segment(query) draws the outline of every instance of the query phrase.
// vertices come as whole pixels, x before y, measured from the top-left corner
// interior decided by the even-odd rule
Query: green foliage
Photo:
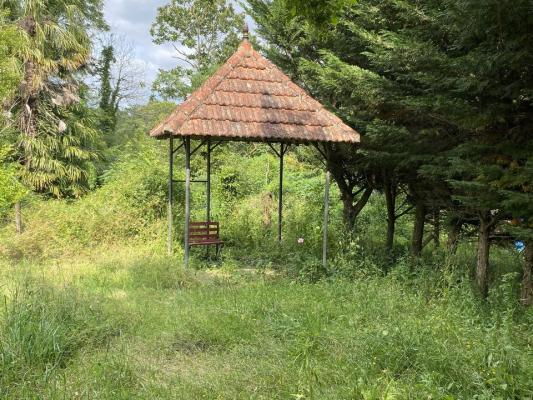
[[[5,215],[12,207],[15,203],[21,201],[27,193],[27,191],[17,178],[17,169],[15,164],[7,160],[12,151],[11,147],[0,148],[0,216]]]
[[[98,0],[83,2],[76,0],[46,2],[30,0],[22,2],[4,0],[0,4],[1,8],[8,10],[5,26],[23,31],[25,40],[24,47],[16,53],[17,61],[23,72],[23,79],[15,95],[6,102],[11,114],[9,125],[11,142],[17,150],[16,159],[22,165],[21,177],[24,183],[33,190],[58,197],[69,196],[78,196],[88,189],[88,176],[95,154],[92,150],[96,135],[86,105],[80,102],[84,89],[76,82],[75,75],[84,68],[89,59],[91,44],[88,30],[105,28],[101,12],[102,2]]]
[[[27,38],[21,29],[7,23],[7,11],[0,7],[0,99],[5,99],[12,95],[22,78],[22,72],[19,58],[21,49],[22,50],[27,46]]]
[[[42,99],[41,104],[41,112],[49,111],[44,118],[39,119],[38,124],[39,135],[29,137],[24,135],[19,136],[19,147],[24,149],[25,155],[32,155],[24,161],[21,175],[22,181],[37,192],[48,194],[58,198],[65,197],[79,197],[87,192],[90,187],[90,173],[94,161],[99,157],[95,150],[96,144],[100,138],[99,133],[96,129],[94,113],[83,103],[78,103],[65,107],[57,107],[50,100]]]
[[[181,268],[177,268],[175,264],[169,263],[167,257],[153,257],[146,259],[140,259],[135,261],[132,265],[128,265],[127,268],[131,278],[131,287],[150,288],[156,290],[179,289],[187,289],[198,286],[199,282],[192,271],[188,271]]]
[[[103,132],[107,133],[106,137],[111,135],[115,131],[117,107],[112,101],[113,97],[112,95],[111,76],[111,68],[112,64],[115,60],[114,55],[114,49],[112,45],[106,46],[102,49],[100,64],[98,67],[98,71],[100,79],[99,106],[102,114],[100,117],[101,121],[100,126]]]
[[[236,13],[232,5],[225,0],[171,0],[169,4],[159,8],[157,17],[151,28],[151,33],[156,44],[171,43],[176,51],[176,57],[183,63],[170,71],[160,70],[159,76],[154,83],[153,90],[165,100],[176,99],[182,99],[201,84],[213,71],[214,66],[218,65],[229,57],[238,43],[244,22],[243,16]]]
[[[250,0],[248,10],[258,24],[258,32],[266,41],[266,53],[321,101],[362,134],[362,144],[359,149],[336,151],[330,167],[341,191],[347,217],[357,200],[356,191],[363,187],[384,191],[388,200],[389,240],[397,219],[410,210],[399,205],[402,196],[415,208],[417,217],[412,242],[413,253],[419,255],[423,240],[423,224],[442,211],[466,224],[511,232],[509,239],[531,237],[531,199],[529,163],[532,153],[530,135],[532,124],[530,111],[532,75],[530,67],[533,50],[527,36],[531,30],[530,7],[527,1],[509,3],[494,1],[475,3],[453,0],[445,2],[361,1],[343,8],[336,23],[328,30],[317,30],[300,20],[310,19],[305,10],[294,11],[295,2]],[[483,247],[478,267],[489,268],[481,256],[489,251]],[[498,222],[511,219],[515,222],[515,227]],[[345,218],[350,228],[354,219]]]
[[[336,23],[340,14],[341,14],[343,7],[349,6],[354,4],[357,0],[329,0],[325,1],[319,0],[286,0],[287,4],[293,15],[304,16],[319,27],[322,27],[328,23]]]
[[[165,101],[184,99],[191,93],[198,88],[214,73],[220,64],[217,63],[203,69],[199,71],[199,70],[177,66],[171,70],[160,70],[152,86],[152,92]]]
[[[112,317],[99,300],[92,299],[75,288],[57,289],[28,282],[17,288],[10,299],[5,301],[5,306],[0,327],[1,344],[0,349],[1,395],[9,397],[9,385],[15,385],[23,380],[37,380],[44,374],[46,379],[58,369],[65,368],[82,349],[89,346],[104,346],[111,338],[120,334],[125,322]]]
[[[100,101],[99,105],[100,109],[104,110],[108,110],[110,106],[111,94],[112,89],[111,88],[110,78],[111,73],[110,71],[111,65],[114,61],[114,51],[113,46],[106,46],[102,49],[101,56],[101,65],[99,65],[99,70],[101,82],[100,95],[99,94]]]
[[[120,110],[117,116],[117,123],[116,130],[113,134],[113,138],[109,139],[110,147],[116,151],[118,155],[123,146],[129,143],[134,142],[140,138],[145,139],[148,132],[158,123],[165,119],[176,107],[175,103],[151,101],[144,105],[134,106]],[[145,140],[144,139],[143,143],[153,143]]]
[[[21,258],[59,257],[66,252],[72,254],[84,250],[88,250],[96,246],[114,243],[122,243],[134,240],[143,241],[162,238],[163,232],[161,219],[166,210],[166,184],[165,169],[157,151],[153,149],[151,153],[135,158],[131,154],[139,155],[136,151],[119,161],[115,170],[106,177],[106,185],[97,191],[89,194],[77,202],[62,200],[43,202],[39,201],[28,209],[27,215],[31,215],[26,224],[26,230],[22,235],[14,236],[8,231],[4,230],[0,253],[16,259]]]
[[[277,398],[300,397],[332,399],[358,397],[378,398],[396,396],[400,398],[529,398],[533,392],[530,343],[532,314],[508,303],[513,279],[507,274],[490,296],[490,308],[480,302],[463,274],[452,269],[439,270],[430,264],[414,266],[405,259],[386,276],[368,270],[355,280],[325,279],[313,284],[297,282],[270,271],[231,270],[227,268],[210,272],[182,271],[176,264],[177,260],[146,256],[146,248],[123,248],[102,254],[90,260],[65,259],[56,264],[3,266],[0,270],[5,282],[11,286],[17,277],[29,274],[40,280],[43,284],[22,286],[17,295],[6,299],[6,312],[0,317],[3,348],[16,362],[2,364],[2,394],[7,397],[39,398],[75,397],[77,393],[93,393],[100,398],[175,398],[177,392],[182,398],[212,397],[246,399],[252,397]],[[165,285],[170,274],[182,274],[184,286]],[[70,282],[64,290],[54,286],[60,281]]]
[[[95,114],[83,103],[58,104],[57,90],[67,97],[76,92],[64,90],[86,58],[86,37],[70,32],[55,39],[48,33],[28,39],[47,52],[23,58],[23,62],[39,60],[41,85],[30,97],[20,97],[15,121],[38,99],[35,135],[8,127],[0,145],[18,143],[25,152],[11,156],[7,149],[0,154],[0,213],[21,197],[23,189],[16,181],[12,159],[23,163],[32,187],[54,196],[75,197],[92,187],[87,196],[74,200],[29,197],[25,215],[25,233],[14,235],[12,223],[0,228],[0,276],[6,304],[0,313],[0,393],[7,398],[318,398],[528,398],[533,397],[531,343],[533,315],[517,301],[522,256],[508,245],[493,250],[491,284],[485,303],[471,283],[474,247],[465,240],[454,256],[432,241],[418,258],[408,255],[413,217],[401,207],[422,198],[428,208],[470,214],[483,208],[516,220],[501,229],[526,238],[531,229],[531,169],[529,69],[524,67],[530,55],[524,6],[490,1],[481,6],[457,0],[443,2],[373,1],[331,1],[321,7],[298,8],[303,2],[249,0],[248,8],[257,22],[265,53],[311,93],[364,135],[362,148],[331,146],[336,181],[331,194],[328,270],[322,267],[323,170],[311,148],[293,147],[286,156],[283,243],[276,241],[278,160],[263,144],[223,143],[213,155],[213,219],[220,221],[225,246],[218,270],[204,257],[205,249],[192,249],[192,269],[182,269],[183,186],[175,183],[175,256],[165,257],[168,144],[145,136],[175,105],[155,102],[118,111],[102,163],[95,167],[95,148],[99,148]],[[161,8],[152,32],[157,42],[182,43],[193,66],[162,73],[155,85],[164,97],[182,97],[199,85],[234,48],[242,20],[225,1],[174,1]],[[44,31],[57,24],[67,2],[45,2],[53,14],[34,2],[26,3]],[[378,191],[392,193],[395,224],[396,249],[385,253],[382,242],[388,227],[383,216],[391,207]],[[374,189],[351,228],[344,225],[346,203],[356,204],[360,189]],[[192,220],[205,219],[204,185],[193,184]],[[193,157],[193,179],[205,178],[205,155],[200,149]],[[86,19],[101,6],[97,1],[84,4],[74,1]],[[175,179],[183,179],[183,156],[177,152]],[[12,16],[22,16],[18,2],[7,2]],[[0,47],[6,60],[16,52],[16,46]],[[110,87],[103,86],[102,106],[109,106]],[[113,57],[109,50],[104,55],[104,71]],[[73,56],[63,64],[55,56]]]

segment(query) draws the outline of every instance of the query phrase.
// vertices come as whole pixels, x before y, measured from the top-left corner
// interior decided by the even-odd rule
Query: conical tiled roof
[[[359,134],[326,109],[293,82],[276,66],[254,50],[248,40],[244,40],[236,51],[221,68],[172,113],[169,117],[151,131],[150,135],[159,138],[166,138],[170,135],[203,138],[212,137],[221,139],[284,142],[348,142],[355,143],[360,141]]]

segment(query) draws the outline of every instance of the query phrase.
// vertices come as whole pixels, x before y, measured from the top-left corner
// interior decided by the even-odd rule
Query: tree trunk
[[[490,214],[485,213],[480,216],[480,223],[478,235],[477,267],[476,268],[476,280],[481,293],[484,298],[488,295],[489,265],[489,254],[490,244],[489,240],[491,228],[490,219]]]
[[[450,254],[455,254],[457,250],[457,247],[462,226],[462,221],[459,219],[453,221],[448,232],[447,243],[447,247]]]
[[[21,204],[22,203],[19,202],[15,203],[15,225],[17,234],[22,234],[23,230],[22,214],[21,209]]]
[[[395,185],[391,183],[388,179],[386,179],[384,188],[387,210],[387,227],[386,248],[389,253],[391,253],[393,249],[395,228],[396,214],[395,210],[396,196],[396,189]]]
[[[525,242],[525,258],[523,266],[523,273],[521,293],[521,304],[529,306],[533,305],[533,239],[530,239]]]
[[[436,248],[440,247],[440,211],[438,208],[434,213],[434,243]]]
[[[369,187],[363,193],[357,202],[354,202],[355,196],[351,193],[346,192],[342,192],[343,210],[343,216],[344,222],[346,226],[350,232],[354,229],[356,219],[367,203],[373,191],[373,188]]]
[[[415,257],[419,257],[421,255],[423,244],[424,226],[425,220],[426,208],[422,200],[418,198],[416,205],[415,214],[415,218],[413,230],[412,245],[412,253]]]

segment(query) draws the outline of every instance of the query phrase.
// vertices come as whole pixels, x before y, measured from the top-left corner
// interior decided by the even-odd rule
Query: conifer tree
[[[309,28],[305,21],[314,19],[304,14],[301,19],[285,1],[248,0],[250,10],[259,25],[259,33],[273,44],[266,49],[268,55],[285,68],[295,71],[293,76],[346,121],[364,135],[357,171],[374,171],[375,185],[384,189],[389,205],[389,231],[393,229],[396,188],[407,189],[406,197],[416,209],[416,221],[413,231],[413,254],[420,254],[425,219],[443,209],[455,222],[453,236],[457,238],[457,229],[470,223],[479,229],[477,279],[482,293],[487,294],[490,273],[488,257],[492,231],[496,228],[511,231],[505,222],[512,217],[520,223],[520,233],[513,229],[517,238],[529,239],[530,235],[530,185],[526,184],[531,155],[532,99],[532,25],[530,4],[525,0],[515,2],[492,0],[477,3],[458,0],[416,2],[408,0],[362,0],[343,9],[336,23],[324,22],[321,30]],[[531,259],[526,251],[525,265],[530,265]],[[527,293],[530,278],[524,278]],[[531,276],[529,266],[523,276]]]

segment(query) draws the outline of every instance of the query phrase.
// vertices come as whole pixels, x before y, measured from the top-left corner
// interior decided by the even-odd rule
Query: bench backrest
[[[189,243],[199,243],[219,240],[219,222],[190,222],[189,227]]]

